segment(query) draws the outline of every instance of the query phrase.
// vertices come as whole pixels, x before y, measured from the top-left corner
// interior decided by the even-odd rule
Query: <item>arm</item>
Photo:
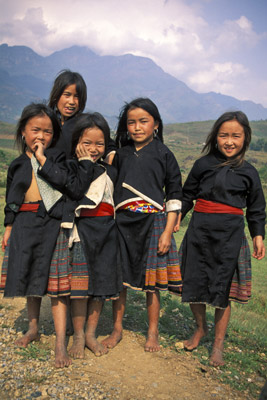
[[[175,212],[168,212],[167,217],[167,221],[166,226],[164,230],[159,239],[158,246],[158,253],[159,255],[163,255],[169,251],[171,244],[171,239],[174,228],[177,218],[177,213]]]

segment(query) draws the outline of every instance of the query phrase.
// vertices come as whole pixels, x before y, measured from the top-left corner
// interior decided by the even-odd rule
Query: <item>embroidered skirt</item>
[[[181,276],[175,241],[172,236],[171,247],[168,253],[162,256],[157,254],[158,245],[158,241],[166,226],[166,215],[163,213],[155,213],[151,214],[137,213],[131,211],[123,210],[117,213],[116,221],[118,226],[120,244],[120,248],[122,256],[123,282],[124,286],[137,290],[151,291],[152,292],[157,289],[162,290],[169,290],[176,293],[181,285]]]
[[[48,293],[49,297],[68,296],[75,299],[92,297],[98,300],[104,300],[115,299],[119,297],[119,293],[122,289],[122,281],[120,268],[120,264],[118,260],[119,253],[116,244],[116,233],[114,219],[111,217],[84,217],[76,220],[79,234],[81,241],[74,243],[71,249],[68,248],[69,234],[69,230],[65,229],[61,229],[52,261],[50,271],[48,287]]]

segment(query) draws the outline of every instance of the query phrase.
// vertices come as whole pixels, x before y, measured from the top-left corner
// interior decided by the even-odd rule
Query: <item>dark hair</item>
[[[217,152],[217,136],[220,128],[223,123],[229,121],[236,120],[243,127],[245,136],[244,144],[242,149],[240,153],[232,160],[228,160],[223,164],[227,165],[230,164],[234,166],[239,166],[243,163],[245,154],[249,146],[251,139],[251,128],[247,116],[241,111],[229,111],[231,112],[226,112],[219,117],[215,122],[213,126],[211,131],[207,137],[205,146],[203,148],[202,152],[209,154]]]
[[[77,72],[73,72],[69,70],[61,70],[55,80],[51,91],[48,105],[54,110],[56,111],[58,102],[62,94],[66,88],[71,85],[75,84],[79,100],[79,107],[78,112],[82,112],[85,108],[87,97],[87,89],[86,84],[82,76]]]
[[[127,117],[128,111],[137,108],[141,108],[147,112],[153,117],[155,122],[159,123],[157,136],[163,143],[163,125],[161,117],[157,107],[149,98],[138,98],[133,100],[129,103],[125,103],[125,104],[120,113],[119,118],[117,129],[115,142],[118,147],[123,147],[133,141],[127,137]]]
[[[22,132],[24,131],[27,124],[30,119],[38,116],[42,117],[43,116],[48,116],[52,122],[53,132],[53,138],[50,147],[53,147],[56,143],[59,137],[61,132],[61,128],[57,117],[55,113],[51,108],[46,105],[42,103],[31,103],[24,108],[22,112],[21,116],[17,124],[16,133],[16,137],[15,142],[17,146],[21,153],[25,153],[27,148],[26,144],[22,137]]]
[[[80,138],[83,134],[84,130],[91,128],[98,128],[103,132],[105,145],[105,152],[103,158],[105,157],[110,136],[110,129],[108,124],[104,117],[98,112],[92,113],[85,113],[81,114],[77,117],[75,125],[75,129],[72,136],[72,144],[71,155],[74,156],[75,154],[76,147],[78,143]]]

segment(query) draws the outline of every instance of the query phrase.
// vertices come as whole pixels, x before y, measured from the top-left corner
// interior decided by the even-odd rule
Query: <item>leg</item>
[[[147,339],[145,345],[145,351],[151,352],[155,352],[160,350],[160,346],[158,340],[158,326],[160,307],[160,295],[158,290],[154,291],[156,292],[147,292],[146,296],[147,302],[147,306],[149,326],[147,335]]]
[[[71,314],[71,303],[70,298],[68,295],[66,299],[67,303],[67,319],[66,334],[68,337],[73,335],[74,332],[73,327],[72,319]]]
[[[225,336],[231,313],[231,307],[230,302],[228,306],[226,309],[218,309],[218,307],[215,311],[215,338],[211,355],[210,360],[210,364],[213,366],[217,366],[224,365],[223,356],[223,345]]]
[[[197,326],[195,331],[191,338],[185,341],[184,342],[184,348],[187,350],[191,351],[196,348],[197,348],[202,337],[206,336],[208,331],[206,321],[206,306],[203,304],[190,304],[190,307],[195,319],[196,323]]]
[[[35,340],[39,340],[40,336],[38,332],[38,325],[40,312],[41,302],[41,297],[27,297],[27,307],[28,317],[29,323],[28,330],[25,335],[21,338],[15,341],[15,345],[19,346],[20,347],[27,347],[29,343]]]
[[[84,358],[85,339],[84,328],[86,319],[88,298],[84,299],[71,299],[71,309],[73,325],[74,330],[73,341],[72,347],[70,348],[69,353],[73,358]]]
[[[69,366],[71,364],[71,360],[67,354],[66,341],[66,336],[67,314],[67,303],[68,299],[64,296],[56,298],[51,298],[52,312],[54,323],[56,334],[55,358],[55,365],[57,368],[61,368]]]
[[[120,296],[118,300],[113,301],[113,317],[114,325],[113,330],[110,336],[109,336],[101,342],[105,347],[109,348],[113,348],[121,341],[122,337],[123,329],[123,325],[122,325],[126,302],[127,294],[127,290],[125,287],[122,292],[121,291]]]
[[[96,330],[101,312],[103,307],[103,302],[97,300],[91,299],[89,300],[88,309],[88,318],[86,327],[85,340],[85,345],[97,356],[101,356],[107,353],[108,351],[107,347],[97,341],[95,333],[96,333]]]

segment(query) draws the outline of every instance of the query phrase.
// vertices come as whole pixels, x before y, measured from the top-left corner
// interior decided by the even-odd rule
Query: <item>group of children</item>
[[[50,296],[56,334],[55,367],[64,367],[71,364],[71,358],[83,358],[85,346],[98,356],[105,354],[122,340],[124,314],[128,288],[146,292],[147,309],[149,322],[145,350],[150,352],[159,351],[158,326],[160,307],[160,290],[171,292],[182,296],[182,301],[190,304],[197,326],[193,336],[184,342],[185,349],[193,350],[207,333],[205,316],[207,303],[215,308],[215,339],[210,359],[212,366],[223,365],[223,343],[230,316],[230,300],[247,303],[251,292],[251,270],[249,249],[244,233],[243,209],[246,208],[246,216],[253,243],[253,257],[260,259],[264,258],[265,201],[258,173],[244,158],[251,139],[251,130],[246,115],[240,111],[224,113],[215,123],[203,149],[206,154],[196,161],[183,187],[179,166],[173,154],[163,143],[163,125],[157,106],[149,98],[139,98],[125,104],[119,117],[115,142],[110,137],[110,128],[100,113],[83,113],[87,98],[85,82],[80,74],[67,70],[60,73],[54,83],[48,104],[31,104],[24,109],[17,126],[16,141],[22,154],[13,161],[8,169],[5,214],[5,229],[2,245],[4,255],[0,288],[6,297],[22,296],[27,298],[29,328],[25,335],[16,341],[16,345],[26,347],[31,341],[39,339],[38,328],[41,300],[44,295]],[[113,300],[113,332],[100,343],[96,337],[96,329],[103,305],[106,300]],[[189,226],[178,254],[173,233],[179,230],[180,221],[193,206],[196,202]],[[69,309],[74,330],[72,347],[67,351],[66,334]]]

